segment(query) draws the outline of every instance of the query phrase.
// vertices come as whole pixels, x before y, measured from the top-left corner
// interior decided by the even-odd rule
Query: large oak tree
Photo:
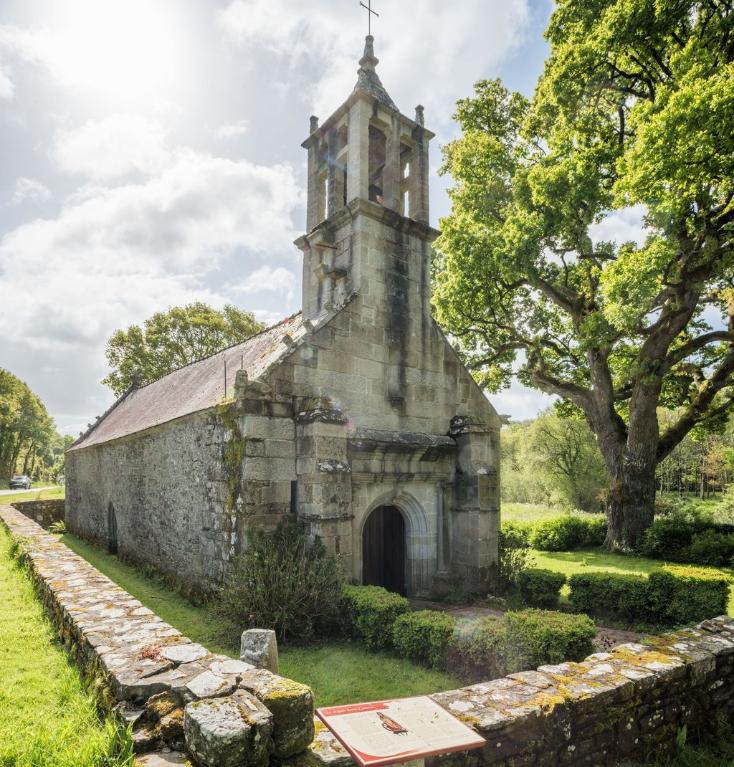
[[[507,91],[498,80],[478,83],[474,97],[459,102],[456,116],[463,134],[445,149],[445,170],[454,178],[452,214],[441,222],[443,233],[437,244],[435,303],[440,321],[457,338],[479,381],[490,390],[501,389],[515,373],[521,382],[562,398],[566,406],[582,411],[598,441],[610,479],[608,547],[632,549],[653,517],[656,467],[695,425],[710,426],[732,410],[734,358],[734,4],[720,0],[558,0],[546,34],[552,49],[532,101]],[[592,228],[611,214],[631,211],[644,212],[645,244],[602,242]],[[675,409],[676,419],[661,429],[657,413],[660,406]]]

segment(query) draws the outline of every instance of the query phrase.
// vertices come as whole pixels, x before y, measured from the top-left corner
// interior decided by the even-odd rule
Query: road
[[[52,489],[54,486],[48,486],[44,487],[33,487],[29,490],[24,490],[8,489],[0,490],[0,497],[6,495],[11,495],[27,493],[33,493],[42,490]]]

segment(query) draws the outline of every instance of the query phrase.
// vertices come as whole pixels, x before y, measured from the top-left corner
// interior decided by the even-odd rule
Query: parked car
[[[16,475],[11,478],[9,485],[10,489],[23,489],[27,490],[31,489],[31,482],[30,478],[26,475]]]

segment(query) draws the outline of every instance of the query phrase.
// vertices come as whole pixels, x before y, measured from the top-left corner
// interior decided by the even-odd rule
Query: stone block
[[[274,754],[276,758],[283,759],[301,752],[312,742],[314,734],[313,718],[314,714],[313,695],[308,686],[278,676],[264,669],[244,673],[240,682],[240,687],[255,695],[272,713],[274,721]]]
[[[202,767],[266,767],[272,748],[273,716],[258,699],[241,689],[231,695],[223,698],[201,700],[187,705],[184,714],[184,729],[186,748]]]
[[[241,641],[240,660],[257,668],[265,669],[275,674],[278,674],[278,656],[277,639],[274,631],[267,629],[249,629],[242,632]]]

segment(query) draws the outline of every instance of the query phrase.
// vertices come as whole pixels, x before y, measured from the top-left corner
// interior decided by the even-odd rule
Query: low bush
[[[368,648],[375,649],[391,647],[393,638],[393,625],[398,617],[409,612],[410,608],[406,598],[377,586],[350,586],[344,588],[341,603],[341,622],[345,633],[363,642]]]
[[[726,613],[731,579],[720,573],[702,568],[678,566],[665,566],[662,570],[651,573],[649,577],[651,600],[657,614],[662,615],[664,624],[677,625],[697,622]]]
[[[280,639],[306,641],[317,635],[327,635],[334,632],[338,625],[340,601],[344,584],[339,564],[335,556],[327,551],[320,541],[310,542],[299,523],[291,519],[280,523],[273,532],[249,529],[247,550],[234,560],[218,599],[216,610],[232,628],[233,635],[238,636],[245,627],[273,628]]]
[[[578,662],[593,652],[592,642],[597,632],[593,621],[589,616],[533,609],[528,609],[516,612],[509,612],[504,616],[507,627],[507,647],[505,651],[506,663],[515,668],[533,668],[545,664],[554,664],[569,660]]]
[[[669,566],[651,573],[648,577],[597,572],[573,575],[569,580],[571,590],[570,599],[573,609],[601,617],[607,617],[632,624],[670,626],[696,622],[725,613],[728,599],[729,579],[719,573],[698,568]]]
[[[533,529],[533,522],[505,521],[501,525],[501,532],[507,545],[515,548],[526,547],[530,547],[530,539]]]
[[[400,655],[423,662],[431,666],[441,668],[445,667],[447,652],[451,645],[456,627],[456,619],[444,612],[428,610],[404,613],[398,617],[393,624],[392,641],[394,648]]]
[[[606,522],[604,518],[596,516],[583,517],[575,515],[565,515],[539,521],[534,527],[529,540],[531,547],[544,551],[569,551],[581,548],[602,546],[606,535]]]
[[[525,532],[525,526],[510,523],[502,526],[498,538],[498,563],[491,574],[489,586],[491,591],[497,594],[504,594],[516,584],[521,573],[528,568],[532,560],[532,556],[528,540],[529,535]]]
[[[643,536],[639,549],[641,554],[651,558],[676,562],[718,566],[728,564],[734,554],[734,529],[731,525],[716,523],[702,514],[679,512],[656,518]]]
[[[588,616],[532,609],[506,613],[503,617],[486,618],[459,628],[450,658],[462,672],[495,678],[519,671],[531,669],[544,664],[553,664],[569,660],[579,661],[594,651],[592,641],[596,633],[594,623]]]
[[[550,570],[537,568],[530,568],[520,573],[517,583],[523,602],[533,607],[542,608],[553,608],[558,606],[560,595],[560,590],[565,583],[566,579],[565,575]]]

